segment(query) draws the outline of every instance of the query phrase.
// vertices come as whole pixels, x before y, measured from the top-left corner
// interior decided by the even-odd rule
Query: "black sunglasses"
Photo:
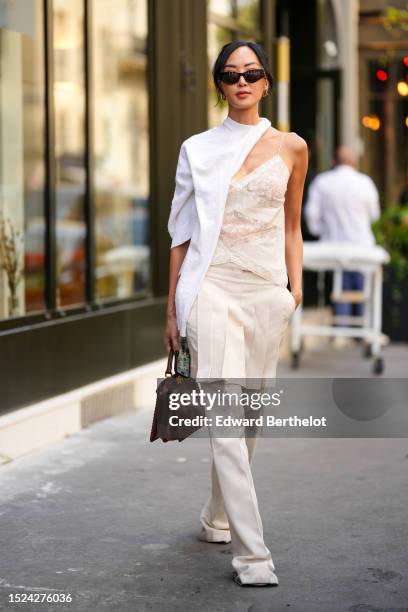
[[[224,83],[229,85],[236,84],[239,80],[241,76],[244,76],[245,81],[248,83],[254,83],[261,79],[265,76],[265,71],[262,69],[251,69],[244,72],[240,73],[232,71],[225,71],[220,73],[219,78]]]

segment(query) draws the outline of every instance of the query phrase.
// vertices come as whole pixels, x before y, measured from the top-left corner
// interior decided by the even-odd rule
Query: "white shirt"
[[[168,230],[172,239],[171,249],[190,239],[190,244],[180,270],[176,291],[175,300],[178,329],[181,336],[186,336],[186,325],[190,311],[215,250],[221,228],[227,196],[231,179],[239,169],[250,151],[265,131],[271,126],[271,122],[263,116],[256,125],[241,124],[227,117],[220,125],[189,137],[181,144],[175,180],[176,184],[168,222]],[[207,376],[203,371],[196,376]]]
[[[375,239],[371,229],[371,224],[380,217],[380,207],[378,191],[372,179],[366,175],[345,164],[340,164],[333,169],[322,173],[315,177],[309,186],[307,200],[305,206],[305,218],[310,231],[314,235],[319,236],[321,241],[357,244],[363,246],[371,246],[375,244]]]

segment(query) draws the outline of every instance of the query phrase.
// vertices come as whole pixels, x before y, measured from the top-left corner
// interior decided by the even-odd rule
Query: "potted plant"
[[[408,319],[406,315],[408,308],[408,206],[392,205],[384,210],[379,218],[372,226],[377,243],[385,248],[390,255],[390,263],[384,268],[383,301],[383,331],[394,341],[408,341]]]
[[[9,292],[8,311],[8,316],[13,316],[19,313],[19,303],[17,293],[18,286],[22,278],[23,271],[20,264],[21,250],[19,248],[18,241],[20,238],[20,232],[15,230],[14,226],[9,218],[5,219],[3,214],[0,210],[0,270],[4,270],[7,276]]]

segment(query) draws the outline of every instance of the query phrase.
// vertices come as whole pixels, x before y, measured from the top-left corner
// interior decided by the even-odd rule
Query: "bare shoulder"
[[[292,164],[292,170],[291,175],[295,178],[300,180],[305,178],[307,171],[309,160],[309,155],[307,142],[295,132],[289,132],[285,139],[287,148]]]
[[[287,132],[286,134],[285,141],[288,148],[290,149],[294,156],[299,157],[303,156],[308,150],[308,146],[305,140],[299,135],[295,132]]]
[[[282,148],[282,152],[289,170],[292,177],[300,173],[304,173],[308,163],[308,147],[305,140],[295,132],[281,132],[284,137],[284,142]]]

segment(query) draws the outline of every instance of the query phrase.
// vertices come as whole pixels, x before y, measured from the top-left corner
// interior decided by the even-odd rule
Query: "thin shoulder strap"
[[[280,143],[277,153],[277,156],[280,152],[280,150],[284,139],[286,135],[286,132],[285,132],[282,137]]]

